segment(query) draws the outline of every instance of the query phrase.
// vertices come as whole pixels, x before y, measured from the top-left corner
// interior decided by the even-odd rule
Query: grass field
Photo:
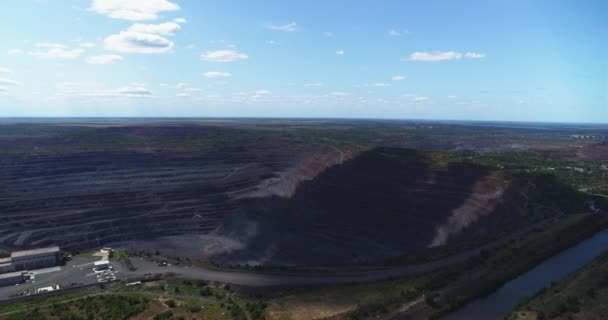
[[[9,320],[44,319],[60,320],[65,319],[89,319],[102,320],[135,319],[203,319],[232,320],[242,319],[251,320],[263,319],[265,306],[264,301],[241,297],[228,287],[209,285],[205,283],[177,280],[168,280],[129,286],[121,283],[84,289],[67,293],[42,297],[37,297],[8,305],[0,306],[0,318]]]

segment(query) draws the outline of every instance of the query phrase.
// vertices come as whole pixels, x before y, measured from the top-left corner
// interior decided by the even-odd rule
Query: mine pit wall
[[[40,156],[21,158],[2,158],[0,165],[0,179],[7,182],[0,190],[0,242],[9,247],[32,247],[55,244],[71,249],[95,247],[116,240],[190,233],[206,233],[216,228],[221,219],[235,210],[237,204],[231,199],[238,195],[253,191],[262,180],[287,167],[294,161],[289,154],[248,155],[237,152],[210,154],[109,154],[105,153]]]
[[[201,235],[208,234],[217,229],[224,219],[238,211],[240,198],[258,197],[264,194],[289,196],[301,181],[313,178],[327,167],[343,161],[346,155],[332,147],[315,146],[310,150],[295,152],[291,150],[263,149],[254,153],[228,147],[220,152],[186,153],[95,152],[6,157],[0,158],[0,181],[4,181],[0,190],[0,243],[9,248],[37,247],[57,244],[69,250],[87,249],[115,242],[190,234]]]
[[[452,164],[445,168],[435,168],[429,165],[421,153],[391,149],[377,149],[326,170],[313,180],[302,183],[292,198],[284,199],[277,197],[252,199],[245,204],[245,210],[252,217],[257,217],[259,223],[257,235],[248,241],[247,249],[217,258],[225,263],[282,265],[286,264],[307,265],[364,263],[401,255],[423,249],[437,241],[439,232],[446,232],[441,237],[441,244],[470,240],[474,238],[499,231],[523,219],[526,214],[526,198],[522,189],[501,174],[479,167],[463,164]]]
[[[177,252],[184,250],[196,258],[212,258],[229,263],[270,264],[332,264],[357,263],[394,256],[429,246],[443,224],[449,232],[443,243],[493,231],[521,216],[519,190],[484,169],[465,166],[450,167],[439,170],[430,168],[420,153],[409,151],[405,155],[391,149],[370,152],[332,146],[316,146],[298,151],[276,148],[245,152],[237,147],[210,152],[95,152],[5,157],[0,158],[0,181],[6,181],[0,188],[0,244],[14,248],[60,245],[67,250],[89,249],[109,244],[131,244],[133,249],[159,247],[160,243]],[[311,261],[310,248],[316,248]]]

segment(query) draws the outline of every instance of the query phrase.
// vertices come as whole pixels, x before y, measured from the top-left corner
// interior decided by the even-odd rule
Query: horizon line
[[[410,121],[433,122],[463,122],[508,123],[552,124],[567,124],[590,125],[608,125],[608,122],[574,122],[552,121],[516,120],[497,120],[463,119],[442,119],[408,118],[355,117],[254,117],[244,116],[240,117],[230,116],[7,116],[0,116],[0,121],[3,120],[39,119],[43,120],[76,119],[97,119],[101,120],[122,119],[156,119],[160,120],[165,119],[169,120],[172,119],[178,120],[197,119],[203,120],[208,119],[243,120],[356,120],[379,121]]]

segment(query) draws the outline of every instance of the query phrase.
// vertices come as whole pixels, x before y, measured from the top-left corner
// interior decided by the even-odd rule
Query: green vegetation
[[[432,275],[408,279],[399,279],[368,284],[357,284],[329,286],[312,289],[300,289],[288,292],[284,296],[274,300],[269,304],[267,315],[269,320],[284,320],[295,319],[299,320],[314,319],[320,319],[346,313],[350,319],[361,319],[391,310],[408,301],[412,301],[422,297],[426,283],[431,281]]]
[[[213,286],[203,282],[198,282],[174,280],[167,280],[132,286],[126,286],[120,283],[42,297],[33,297],[23,301],[0,307],[0,319],[14,320],[37,319],[50,319],[55,320],[74,319],[177,319],[259,320],[265,319],[266,302],[257,298],[247,298],[236,293],[228,287]]]
[[[39,319],[126,319],[136,315],[144,311],[150,301],[147,297],[143,297],[117,294],[118,295],[110,295],[90,296],[67,303],[55,303],[46,308],[41,308],[37,307],[29,312],[11,314],[8,318],[18,320]]]
[[[128,253],[122,251],[112,250],[111,250],[108,256],[109,259],[113,261],[120,261],[123,263],[127,266],[129,270],[133,271],[137,270],[136,269],[131,260]]]
[[[534,229],[530,234],[519,240],[510,242],[492,251],[484,252],[456,268],[451,268],[455,272],[459,272],[460,276],[443,290],[440,290],[441,298],[439,299],[441,306],[440,310],[433,312],[433,316],[437,317],[459,307],[465,302],[491,293],[508,281],[525,272],[546,259],[570,247],[600,231],[608,227],[608,217],[604,216],[587,214],[572,214],[574,215],[563,216],[553,223],[543,228]],[[450,299],[450,297],[458,297],[458,299]]]
[[[523,179],[527,178],[541,186],[538,190],[552,192],[544,197],[545,201],[555,200],[573,190],[595,189],[599,194],[607,184],[608,178],[608,170],[604,170],[607,161],[596,161],[577,159],[575,154],[564,151],[528,151],[524,152],[511,152],[487,153],[471,157],[470,162],[490,167],[503,169],[505,171]],[[562,189],[556,190],[549,189],[553,185],[561,185]],[[566,185],[570,190],[563,188]]]
[[[172,280],[127,287],[121,284],[86,289],[54,296],[36,297],[10,305],[0,306],[0,319],[178,319],[182,318],[303,320],[341,315],[348,319],[365,319],[394,312],[407,313],[414,319],[436,318],[476,298],[487,294],[547,258],[608,226],[607,216],[578,214],[589,210],[589,201],[596,201],[601,208],[608,208],[608,202],[603,196],[608,196],[608,161],[584,160],[577,156],[576,149],[589,143],[567,139],[569,131],[558,131],[404,122],[299,122],[281,121],[264,125],[246,121],[239,124],[165,125],[147,126],[130,123],[130,127],[27,125],[3,126],[0,130],[0,141],[5,141],[0,156],[8,158],[34,154],[85,152],[197,152],[228,149],[242,151],[270,152],[275,149],[304,150],[320,146],[347,146],[353,153],[379,146],[394,146],[430,150],[451,150],[470,145],[470,151],[458,153],[439,151],[415,151],[425,155],[429,165],[443,169],[455,164],[479,165],[501,172],[526,194],[530,217],[505,228],[504,232],[477,238],[471,241],[429,250],[424,253],[392,259],[385,264],[398,264],[428,262],[449,256],[497,239],[532,222],[551,219],[550,223],[535,229],[521,239],[509,241],[490,251],[485,251],[465,262],[411,279],[399,279],[368,284],[356,284],[287,290],[287,294],[272,301],[240,295],[229,288],[198,282]],[[566,282],[547,289],[531,300],[521,304],[519,317],[524,313],[540,319],[579,315],[588,308],[601,317],[608,315],[600,302],[608,300],[608,272],[594,270],[594,281],[580,280],[580,288]],[[129,256],[122,252],[113,252],[109,259],[122,261],[131,268]],[[505,150],[502,145],[517,145],[533,151],[485,152],[489,150]],[[341,270],[376,267],[372,265],[353,266],[337,266]],[[308,271],[327,271],[331,268],[320,268]],[[544,211],[541,217],[535,217],[536,211]]]
[[[507,282],[551,256],[587,238],[596,232],[608,227],[608,217],[603,215],[573,214],[560,217],[546,226],[537,228],[519,240],[513,240],[491,251],[483,251],[480,255],[471,257],[468,261],[415,278],[387,281],[371,284],[344,285],[297,291],[271,302],[268,309],[268,317],[272,320],[280,320],[295,319],[302,320],[333,316],[339,314],[346,314],[348,319],[364,319],[393,312],[407,313],[414,319],[437,318],[476,298],[489,294]],[[307,316],[312,314],[318,317]]]
[[[15,141],[10,147],[0,148],[0,154],[47,153],[70,152],[134,150],[146,149],[150,150],[207,150],[236,144],[249,145],[272,142],[275,147],[287,148],[304,146],[312,143],[357,145],[361,146],[390,145],[421,149],[443,149],[447,146],[455,146],[463,143],[492,147],[516,144],[529,147],[565,147],[575,144],[581,145],[585,143],[569,140],[569,130],[542,130],[522,128],[505,128],[475,125],[461,125],[434,123],[421,123],[402,121],[375,121],[285,120],[267,121],[251,120],[233,121],[193,119],[178,121],[155,121],[153,125],[148,122],[136,121],[99,121],[93,120],[52,122],[12,124],[0,127],[0,141]]]

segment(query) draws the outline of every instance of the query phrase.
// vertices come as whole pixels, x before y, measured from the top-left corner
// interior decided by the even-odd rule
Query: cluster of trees
[[[28,312],[18,313],[11,317],[16,320],[39,319],[64,319],[68,320],[77,319],[95,320],[99,319],[118,320],[126,319],[136,315],[144,311],[147,307],[149,302],[148,298],[144,297],[129,295],[101,295],[103,296],[89,297],[68,303],[58,303],[52,304],[50,308],[35,308]]]

